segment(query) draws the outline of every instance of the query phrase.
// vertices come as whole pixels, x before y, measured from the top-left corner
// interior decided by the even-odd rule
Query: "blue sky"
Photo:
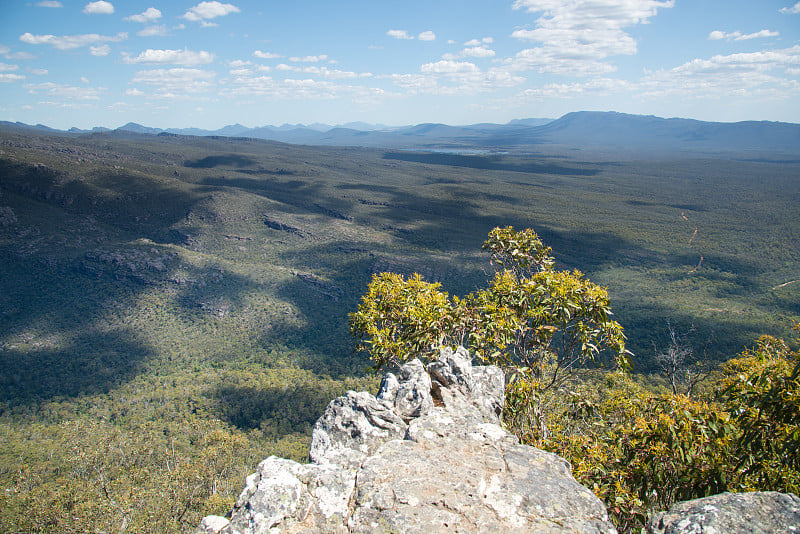
[[[795,0],[384,0],[204,1],[147,0],[137,1],[5,0],[0,7],[0,119],[65,128],[116,127],[131,121],[154,127],[197,127],[213,129],[235,123],[253,126],[304,123],[340,124],[353,121],[399,125],[432,122],[465,124],[531,117],[555,118],[574,110],[604,110],[715,121],[768,120],[800,123],[800,3]]]

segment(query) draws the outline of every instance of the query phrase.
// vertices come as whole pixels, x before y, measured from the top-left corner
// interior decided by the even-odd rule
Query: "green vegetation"
[[[519,232],[509,228],[494,228],[483,248],[491,250],[494,263],[502,268],[488,290],[451,301],[432,284],[425,284],[417,275],[407,281],[391,272],[374,277],[357,311],[351,317],[351,330],[379,367],[396,364],[421,355],[433,355],[441,345],[464,344],[485,361],[502,366],[507,374],[504,424],[525,443],[558,453],[572,463],[576,478],[604,499],[621,532],[639,532],[651,510],[665,510],[676,502],[728,491],[769,490],[797,493],[800,488],[800,352],[792,352],[783,341],[765,335],[754,348],[727,362],[709,390],[698,399],[674,392],[660,395],[638,386],[627,372],[623,335],[619,325],[611,320],[606,293],[577,274],[553,272],[549,251],[531,229]],[[587,369],[603,347],[616,355],[616,370],[599,372]]]
[[[486,258],[478,252],[490,229],[499,226],[531,227],[555,250],[553,272],[586,273],[577,280],[606,287],[637,373],[657,370],[653,346],[668,319],[704,361],[722,362],[763,333],[788,340],[791,316],[800,314],[798,199],[800,164],[754,153],[740,162],[710,155],[648,161],[537,145],[538,153],[479,156],[392,152],[371,149],[304,147],[241,139],[99,134],[76,137],[0,132],[0,470],[0,531],[75,532],[190,532],[206,513],[225,513],[258,461],[272,453],[300,460],[306,458],[311,426],[331,398],[349,389],[375,389],[365,356],[354,353],[347,322],[374,273],[390,271],[406,278],[420,272],[419,284],[442,283],[436,290],[464,296],[486,286]],[[579,391],[574,372],[552,392]],[[549,434],[562,432],[554,417]]]
[[[420,357],[436,358],[440,347],[462,345],[483,361],[500,366],[507,374],[507,393],[506,422],[511,429],[535,429],[537,440],[546,439],[550,422],[546,392],[562,386],[572,373],[598,362],[601,351],[608,350],[614,367],[627,367],[629,363],[621,326],[613,320],[606,291],[585,279],[580,272],[557,271],[553,270],[554,259],[534,231],[499,227],[492,230],[482,248],[491,250],[492,263],[501,268],[487,288],[471,293],[462,299],[449,297],[438,290],[439,285],[425,282],[416,274],[407,281],[394,273],[383,273],[374,277],[356,312],[350,316],[351,333],[358,339],[358,348],[368,351],[377,368],[400,364],[409,359]]]

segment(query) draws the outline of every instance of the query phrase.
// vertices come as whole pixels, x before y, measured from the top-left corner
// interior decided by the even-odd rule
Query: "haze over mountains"
[[[394,127],[379,124],[353,123],[335,126],[321,124],[248,127],[239,124],[229,125],[217,130],[206,130],[194,128],[174,128],[160,129],[129,123],[113,131],[119,133],[166,134],[202,136],[244,137],[310,145],[353,146],[445,150],[460,150],[475,149],[524,151],[534,149],[538,145],[555,145],[636,150],[728,151],[757,150],[794,152],[800,149],[800,124],[762,121],[750,121],[731,123],[706,122],[689,119],[634,115],[611,112],[584,112],[572,112],[557,119],[534,118],[515,120],[505,124],[484,123],[456,126],[434,123]],[[46,130],[52,133],[60,133],[43,125],[32,126],[7,122],[2,125]],[[66,134],[84,134],[110,131],[104,128],[81,130],[72,128]]]

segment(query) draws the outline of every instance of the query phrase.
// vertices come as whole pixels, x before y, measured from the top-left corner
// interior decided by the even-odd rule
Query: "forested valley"
[[[291,145],[251,139],[114,132],[69,136],[4,128],[0,138],[0,530],[42,532],[192,532],[203,515],[227,513],[256,463],[272,454],[305,461],[312,426],[331,399],[349,389],[374,391],[379,383],[368,355],[358,351],[347,325],[375,273],[390,272],[438,283],[451,294],[464,295],[486,286],[493,273],[482,244],[493,227],[533,228],[552,252],[557,270],[579,271],[607,290],[614,318],[625,331],[635,387],[663,393],[671,389],[658,356],[674,344],[689,348],[687,363],[708,374],[767,335],[787,340],[782,355],[796,349],[792,320],[800,317],[800,160],[784,153],[684,151],[641,154],[547,144],[469,153]]]

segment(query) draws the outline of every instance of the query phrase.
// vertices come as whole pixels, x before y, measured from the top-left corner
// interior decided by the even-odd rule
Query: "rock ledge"
[[[205,517],[197,534],[253,534],[285,532],[325,533],[420,532],[470,532],[615,533],[602,501],[572,478],[569,464],[558,456],[522,444],[500,426],[504,397],[504,375],[497,366],[472,366],[468,353],[461,348],[454,352],[446,348],[427,368],[418,359],[405,364],[397,374],[386,374],[377,397],[365,392],[350,392],[332,401],[313,429],[309,465],[272,456],[261,462],[255,473],[246,478],[246,486],[228,519],[215,516]]]

